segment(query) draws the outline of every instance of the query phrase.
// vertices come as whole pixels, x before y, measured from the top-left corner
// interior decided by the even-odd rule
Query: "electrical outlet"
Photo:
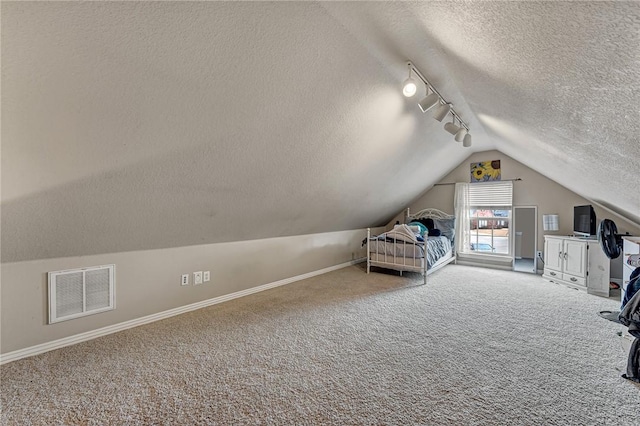
[[[203,272],[201,271],[197,271],[199,272],[194,272],[194,285],[198,285],[203,283],[202,278]]]
[[[204,271],[203,274],[203,281],[205,282],[209,282],[210,280],[210,271]]]
[[[541,258],[542,260],[543,256],[543,252],[541,251],[536,251],[536,254],[537,258]]]
[[[181,285],[184,286],[189,285],[189,274],[182,274],[181,279]]]

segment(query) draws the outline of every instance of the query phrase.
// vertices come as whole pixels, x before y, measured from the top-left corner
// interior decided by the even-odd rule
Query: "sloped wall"
[[[7,2],[2,4],[2,262],[11,262],[186,246],[350,230],[385,223],[401,205],[416,197],[425,188],[424,180],[439,178],[423,166],[440,164],[445,156],[454,165],[469,154],[461,146],[452,154],[443,142],[449,138],[436,120],[425,120],[413,100],[403,98],[399,85],[406,76],[405,56],[383,64],[317,2]]]

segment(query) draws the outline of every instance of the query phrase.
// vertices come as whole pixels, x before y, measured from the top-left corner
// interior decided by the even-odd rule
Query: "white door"
[[[573,275],[580,277],[586,276],[586,247],[587,247],[586,243],[579,241],[566,240],[564,245],[565,257],[564,272]]]
[[[545,247],[544,251],[545,259],[545,268],[557,271],[562,273],[563,254],[564,256],[563,247],[563,240],[555,238],[545,238]]]

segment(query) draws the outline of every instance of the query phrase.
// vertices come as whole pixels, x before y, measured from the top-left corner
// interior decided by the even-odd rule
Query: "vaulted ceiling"
[[[497,149],[581,195],[640,224],[640,140],[640,3],[634,2],[276,2],[63,2],[2,2],[2,262],[253,239],[353,229],[382,224],[474,152]],[[400,92],[410,58],[470,125],[474,146],[464,148]]]

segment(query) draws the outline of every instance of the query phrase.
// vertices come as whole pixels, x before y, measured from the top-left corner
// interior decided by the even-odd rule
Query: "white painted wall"
[[[1,333],[0,350],[2,354],[30,347],[201,301],[262,285],[344,263],[365,256],[365,250],[361,248],[361,242],[366,236],[366,230],[347,231],[237,242],[129,252],[6,263],[1,265]],[[73,320],[47,325],[47,272],[106,264],[116,264],[116,310]],[[211,282],[197,286],[180,286],[180,274],[211,270]]]

